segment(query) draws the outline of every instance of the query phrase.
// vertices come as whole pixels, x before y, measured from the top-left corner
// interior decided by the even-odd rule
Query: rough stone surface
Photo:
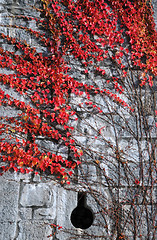
[[[26,184],[23,189],[21,195],[20,204],[24,207],[31,207],[35,206],[40,207],[49,207],[53,201],[53,193],[52,193],[50,188],[43,183],[38,183],[40,184]]]
[[[30,240],[35,240],[39,239],[46,240],[48,239],[47,237],[52,233],[51,227],[48,225],[51,224],[51,220],[50,222],[46,221],[40,221],[36,220],[34,221],[30,220],[28,221],[20,221],[18,224],[19,232],[16,238],[16,240],[27,240],[32,239]],[[49,238],[51,240],[53,239],[51,238]]]
[[[1,194],[0,201],[0,208],[1,212],[0,217],[0,221],[3,221],[4,219],[7,221],[15,221],[17,216],[18,210],[19,192],[19,183],[17,183],[13,181],[9,181],[2,178],[1,179],[0,190]]]
[[[13,240],[16,234],[16,222],[8,221],[7,221],[4,220],[0,222],[0,231],[1,229],[0,234],[0,239]]]

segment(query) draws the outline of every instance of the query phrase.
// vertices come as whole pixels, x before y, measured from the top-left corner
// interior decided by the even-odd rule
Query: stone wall
[[[12,174],[6,173],[1,180],[1,196],[0,200],[1,212],[1,232],[0,239],[11,240],[16,239],[20,240],[39,239],[49,239],[46,237],[56,230],[52,227],[51,229],[50,224],[56,224],[61,225],[64,227],[72,228],[69,218],[73,209],[76,205],[77,200],[76,197],[76,192],[71,191],[67,191],[60,187],[56,182],[52,181],[45,181],[36,176],[32,178],[31,175],[24,176],[22,175]]]
[[[16,173],[6,173],[0,178],[1,182],[0,187],[0,207],[1,211],[0,220],[0,239],[5,240],[46,240],[49,235],[54,235],[48,239],[59,240],[82,239],[96,239],[91,236],[98,235],[97,239],[103,239],[107,233],[104,224],[100,225],[104,220],[102,216],[97,202],[92,194],[89,194],[88,186],[92,186],[96,193],[103,195],[102,201],[108,209],[112,197],[109,192],[104,176],[100,176],[99,169],[94,164],[90,164],[90,157],[86,155],[85,163],[82,170],[78,168],[78,176],[77,183],[73,183],[69,186],[61,186],[55,179],[37,176],[31,173],[26,175]],[[78,108],[77,111],[86,119],[86,123],[80,120],[76,126],[82,133],[81,137],[76,136],[74,137],[86,147],[98,150],[105,155],[110,155],[108,148],[100,138],[93,140],[91,137],[93,133],[92,127],[89,127],[89,123],[95,127],[95,122],[91,114],[87,115]],[[94,214],[94,223],[86,230],[74,227],[71,222],[71,214],[78,204],[78,192],[87,192],[86,203],[88,207]],[[19,0],[0,0],[0,24],[9,24],[11,20],[5,17],[8,15],[19,14],[27,14],[31,16],[37,14],[26,7],[28,3],[38,5],[39,1]],[[120,145],[126,148],[131,144],[135,147],[134,151],[127,153],[134,159],[138,158],[135,144],[127,131],[123,132],[119,131],[119,139]],[[32,44],[40,48],[33,40],[22,32],[18,32],[14,30],[0,27],[0,32],[9,33],[11,36],[18,35],[20,39],[26,39]],[[76,68],[70,72],[71,76],[82,79],[85,83],[87,77],[83,74],[79,75],[81,71],[79,64],[72,59],[70,64]],[[121,180],[122,187],[118,193],[123,200],[130,197],[127,194],[128,189],[126,185],[125,175]],[[106,124],[106,128],[103,129],[103,133],[109,141],[114,142],[114,132],[111,126]],[[12,116],[17,114],[17,112],[10,112],[10,109],[0,107],[0,116],[8,115]],[[111,63],[106,62],[105,69],[109,76],[113,73]],[[15,97],[22,100],[24,99],[12,90],[4,89]],[[156,9],[157,1],[154,0],[154,14],[155,22],[157,22],[157,11]],[[134,239],[132,235],[131,228],[127,227],[127,232],[130,240]],[[112,170],[104,164],[109,175],[114,178]],[[130,206],[125,204],[122,211],[130,212]],[[95,128],[100,129],[104,125],[104,121],[99,121],[98,126]],[[76,102],[79,104],[80,99],[75,98],[71,99],[71,103]],[[62,229],[58,230],[52,224],[62,226]],[[10,47],[1,41],[4,49]],[[86,174],[88,185],[84,183],[84,177]],[[145,229],[145,223],[141,222],[141,228]],[[153,189],[154,193],[153,197],[155,203],[155,189]],[[97,82],[101,83],[101,79],[97,78]],[[106,107],[103,101],[104,109],[107,113]],[[134,128],[134,120],[130,125]],[[133,164],[134,171],[136,172],[135,165]],[[95,102],[100,100],[95,97]],[[54,150],[55,146],[49,146]],[[66,155],[64,148],[62,153]],[[33,23],[27,22],[28,26]],[[115,169],[119,166],[115,164]],[[34,24],[30,27],[36,27]],[[151,123],[151,116],[149,120]],[[155,132],[153,132],[155,138]],[[94,187],[92,185],[96,183]],[[108,222],[110,220],[106,218]]]
[[[46,240],[49,235],[54,235],[48,239],[53,239],[67,240],[71,239],[71,236],[76,236],[77,239],[85,239],[80,237],[85,233],[80,229],[76,229],[71,222],[71,212],[77,207],[78,201],[78,190],[83,191],[83,188],[79,185],[71,184],[70,187],[66,186],[62,186],[52,179],[36,176],[32,174],[23,175],[18,173],[5,173],[1,178],[0,190],[1,188],[0,205],[1,213],[0,220],[1,228],[0,235],[0,239],[7,240]],[[30,16],[36,16],[36,12],[29,8],[28,4],[34,4],[37,8],[39,5],[39,1],[35,1],[33,2],[28,0],[20,1],[16,1],[10,0],[4,1],[0,0],[0,24],[21,24],[35,29],[36,27],[35,23],[25,21],[6,17],[9,16],[14,16],[14,14],[22,14]],[[37,44],[32,38],[23,31],[0,26],[0,32],[8,35],[14,37],[27,40],[28,43],[39,49],[40,52],[45,50]],[[87,230],[87,234],[91,234],[96,232],[102,235],[104,231],[99,225],[100,217],[95,217],[94,222],[96,224]],[[12,89],[9,89],[1,84],[1,89],[16,99],[27,102],[27,99],[24,98]],[[16,117],[19,112],[15,111],[8,107],[0,107],[0,116],[8,116]],[[54,152],[58,150],[58,146],[55,145],[46,141],[45,142],[41,141],[41,143],[53,150]],[[87,206],[93,210],[97,211],[96,206],[92,206],[94,201],[87,195]],[[1,39],[2,48],[11,50],[9,45],[4,43]],[[62,226],[62,230],[56,230],[58,229],[50,224]],[[62,155],[66,156],[66,149],[61,149]],[[3,69],[0,69],[1,73],[3,73]],[[95,168],[94,171],[96,173]]]

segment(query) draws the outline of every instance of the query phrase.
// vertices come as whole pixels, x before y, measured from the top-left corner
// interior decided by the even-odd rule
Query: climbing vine
[[[95,1],[71,0],[63,1],[41,0],[41,8],[31,7],[38,12],[39,17],[19,16],[19,15],[12,17],[16,23],[16,19],[21,19],[35,24],[38,30],[35,30],[25,26],[14,25],[3,25],[3,27],[24,31],[39,44],[45,51],[38,51],[37,48],[30,45],[26,42],[13,36],[1,33],[1,38],[5,44],[13,45],[13,51],[4,49],[0,46],[0,67],[7,70],[0,74],[1,89],[0,90],[0,101],[1,107],[7,108],[11,111],[16,111],[15,116],[1,116],[0,132],[1,136],[0,146],[1,160],[4,164],[1,168],[2,172],[11,169],[24,173],[29,171],[42,172],[46,171],[51,174],[55,174],[60,178],[67,180],[76,166],[80,164],[83,151],[77,145],[73,137],[74,126],[70,123],[79,119],[76,112],[70,102],[70,97],[73,95],[82,97],[85,104],[97,109],[98,113],[102,113],[101,107],[94,103],[92,99],[92,94],[98,94],[102,96],[106,96],[129,111],[134,113],[134,106],[124,100],[123,96],[126,90],[124,82],[128,73],[127,66],[124,60],[129,57],[133,66],[138,68],[141,76],[139,85],[142,87],[147,81],[152,88],[154,84],[154,77],[157,73],[156,44],[156,33],[153,22],[151,2],[145,0],[137,1],[108,1],[109,5],[103,0]],[[81,80],[71,76],[70,57],[80,62],[83,69],[83,74],[87,77],[92,72],[101,76],[104,82],[103,87],[96,84],[85,83]],[[64,145],[72,155],[70,158],[54,153],[43,148],[38,142],[45,139],[50,142]],[[109,76],[103,68],[103,60],[109,60],[120,69],[120,73],[119,77]],[[7,91],[8,87],[14,90],[14,95]],[[108,87],[110,83],[114,86],[115,92]],[[129,40],[129,45],[124,44],[128,36]],[[120,25],[118,22],[120,18]]]
[[[86,234],[84,238],[103,238],[108,235],[108,239],[126,239],[129,231],[133,233],[135,239],[142,239],[144,228],[148,239],[155,239],[155,230],[154,189],[156,182],[156,118],[157,114],[155,93],[156,89],[157,61],[157,35],[154,22],[151,1],[145,0],[132,1],[124,0],[107,1],[101,0],[76,0],[40,0],[40,7],[29,6],[32,12],[32,16],[20,15],[6,16],[6,24],[1,25],[0,39],[3,44],[0,48],[0,143],[0,174],[9,171],[54,176],[60,180],[61,184],[75,182],[93,197],[100,210],[96,216],[101,215],[97,224],[107,231],[99,236]],[[24,24],[18,25],[19,19]],[[143,226],[143,218],[147,224]],[[58,225],[51,226],[60,229]],[[8,29],[8,34],[3,30]],[[70,186],[64,185],[65,188]]]

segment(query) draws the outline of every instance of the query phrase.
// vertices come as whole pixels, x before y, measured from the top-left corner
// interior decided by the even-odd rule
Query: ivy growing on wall
[[[16,172],[55,175],[63,184],[75,180],[84,185],[94,197],[101,207],[102,217],[114,215],[115,220],[114,224],[116,231],[112,231],[112,238],[116,232],[117,239],[125,239],[124,229],[128,223],[134,226],[134,237],[142,236],[138,227],[140,223],[140,215],[135,206],[135,202],[138,202],[138,196],[142,196],[146,215],[147,214],[146,197],[152,194],[155,182],[156,162],[155,150],[156,116],[157,115],[155,94],[157,69],[157,35],[154,22],[151,1],[141,0],[136,1],[120,0],[111,1],[97,0],[93,1],[87,0],[41,0],[40,7],[30,6],[37,13],[38,17],[18,15],[7,17],[14,20],[15,24],[1,25],[1,27],[25,33],[35,43],[31,44],[26,41],[10,34],[7,35],[1,31],[1,40],[8,48],[0,47],[0,104],[1,109],[7,113],[0,116],[0,147],[1,173],[11,170]],[[90,163],[97,167],[103,176],[109,189],[110,195],[115,196],[110,187],[120,188],[122,177],[128,187],[135,186],[138,190],[135,195],[132,190],[128,190],[132,200],[127,200],[134,210],[134,217],[135,221],[131,220],[130,211],[125,214],[122,225],[121,212],[121,207],[124,198],[121,202],[118,189],[118,198],[112,196],[111,207],[107,210],[103,204],[105,198],[99,191],[95,192],[92,187],[96,183],[88,181],[81,163],[88,165]],[[121,133],[128,134],[134,140],[134,145],[130,143],[123,147],[118,138]],[[153,215],[151,219],[147,216],[147,236],[154,232],[155,222]],[[110,149],[107,157],[103,151],[92,146],[97,140],[105,148]],[[106,136],[107,126],[111,127],[113,131],[113,141]],[[54,150],[54,146],[61,146],[65,149],[66,155]],[[34,26],[33,28],[23,25],[16,24],[19,19]],[[90,139],[90,144],[83,144],[77,137]],[[82,175],[72,174],[79,164]],[[80,120],[86,127],[86,132],[79,128]],[[108,176],[106,169],[110,169],[114,176]],[[121,168],[125,176],[121,177]],[[137,159],[132,153],[137,152]],[[154,204],[153,196],[150,204]],[[139,174],[134,173],[136,168]],[[150,187],[145,187],[145,182]],[[150,125],[150,115],[152,120]],[[41,143],[45,141],[45,146]]]
[[[93,197],[101,209],[100,214],[103,218],[109,217],[111,220],[108,226],[107,219],[102,223],[111,239],[127,239],[125,232],[126,228],[131,226],[134,239],[142,237],[141,229],[142,225],[142,219],[146,220],[147,238],[155,239],[155,222],[153,193],[156,180],[156,117],[157,113],[156,106],[157,45],[157,35],[154,22],[151,1],[141,0],[136,1],[120,0],[111,1],[97,0],[93,1],[87,0],[41,0],[40,7],[28,6],[39,15],[35,17],[21,15],[7,16],[15,24],[2,25],[0,29],[8,29],[25,34],[32,40],[32,44],[10,33],[6,35],[2,30],[0,35],[2,44],[0,48],[0,107],[3,112],[0,118],[0,147],[1,175],[7,171],[52,175],[58,178],[61,182],[69,184],[74,180],[85,188]],[[111,200],[107,199],[105,193],[93,187],[101,184],[99,181],[89,179],[84,169],[84,165],[96,167],[102,180],[101,185],[103,189],[108,188]],[[127,185],[127,194],[120,198],[120,189]],[[122,207],[126,204],[132,207],[124,212],[122,222]],[[125,144],[120,141],[119,136],[129,137]],[[150,218],[147,204],[151,204],[152,209]],[[112,221],[113,227],[109,235],[109,226]],[[17,25],[19,19],[27,24]],[[79,164],[80,173],[74,172]],[[137,209],[137,204],[141,206],[140,210]],[[108,200],[108,210],[105,204]],[[82,142],[86,137],[86,143]],[[88,174],[94,176],[94,172]],[[60,151],[60,147],[65,150]]]

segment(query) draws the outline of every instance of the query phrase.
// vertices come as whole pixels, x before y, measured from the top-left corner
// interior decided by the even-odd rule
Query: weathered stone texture
[[[16,233],[16,224],[18,216],[18,211],[19,191],[20,185],[19,183],[14,181],[12,177],[10,178],[6,176],[2,177],[1,176],[0,193],[0,226],[1,224],[0,231],[0,239],[5,239],[12,240],[14,237]]]
[[[15,183],[17,182],[11,180],[11,181],[4,179],[6,178],[1,178],[0,190],[1,194],[0,201],[0,208],[1,210],[0,221],[3,221],[4,219],[7,221],[12,221],[16,220],[16,216],[18,211],[18,207],[19,189],[19,183]]]
[[[50,189],[47,185],[46,187],[44,183],[40,183],[38,184],[26,184],[23,188],[21,195],[20,204],[24,207],[31,207],[35,206],[40,207],[46,206],[44,207],[49,207],[51,202],[53,201],[53,195]]]
[[[15,222],[11,222],[3,220],[4,221],[0,222],[0,239],[5,240],[5,239],[8,240],[13,240],[15,235],[16,235],[16,224]]]
[[[40,221],[36,220],[34,221],[31,220],[27,221],[20,221],[18,224],[19,232],[16,238],[16,240],[35,240],[39,239],[46,240],[48,239],[47,237],[52,233],[52,230],[50,226],[51,222],[51,221],[49,222],[45,220],[46,221]],[[51,238],[49,238],[51,240],[53,239]]]

